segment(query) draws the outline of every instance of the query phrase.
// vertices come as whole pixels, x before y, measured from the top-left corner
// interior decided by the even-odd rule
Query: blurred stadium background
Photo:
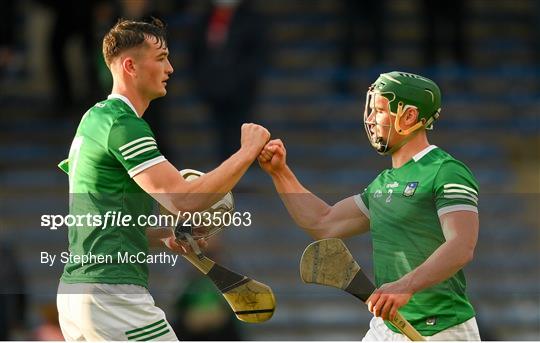
[[[262,88],[253,112],[253,120],[267,127],[274,137],[282,137],[289,150],[289,162],[304,184],[329,202],[360,192],[390,162],[375,153],[366,140],[362,122],[365,90],[381,71],[406,70],[434,78],[443,91],[443,111],[430,140],[469,165],[481,184],[481,231],[474,261],[466,269],[470,297],[475,306],[484,340],[540,340],[540,120],[540,3],[533,0],[464,0],[463,28],[467,59],[457,61],[451,43],[439,47],[438,61],[426,63],[423,2],[419,0],[386,0],[380,20],[385,38],[382,45],[385,60],[375,60],[373,43],[342,41],[346,31],[343,19],[347,1],[330,0],[251,0],[265,19],[268,57],[262,75]],[[53,303],[61,267],[48,268],[39,264],[39,252],[66,250],[66,229],[51,231],[40,227],[40,215],[52,213],[66,214],[68,181],[55,165],[67,155],[77,122],[89,105],[107,95],[88,88],[90,77],[81,68],[81,54],[91,54],[81,49],[81,39],[70,38],[67,52],[75,99],[67,108],[53,99],[52,75],[55,63],[47,53],[50,34],[57,14],[47,1],[2,1],[3,33],[11,31],[11,39],[3,39],[0,81],[0,240],[15,256],[12,262],[7,257],[0,260],[1,319],[14,324],[16,330],[2,339],[33,339],[35,330],[44,323],[44,308]],[[370,315],[359,302],[338,291],[301,283],[297,269],[301,254],[310,239],[293,224],[273,190],[270,179],[254,166],[237,187],[237,210],[253,212],[253,225],[249,228],[232,229],[220,234],[222,263],[270,285],[276,293],[278,305],[274,318],[263,325],[238,324],[243,338],[251,340],[359,340],[367,329]],[[210,169],[219,164],[215,130],[206,107],[194,94],[189,75],[189,40],[209,1],[156,1],[157,6],[169,27],[169,47],[175,72],[169,82],[167,98],[159,100],[161,122],[155,130],[160,141],[167,146],[167,157],[179,168]],[[164,266],[151,266],[151,291],[159,305],[173,318],[176,298],[183,288],[183,279],[192,267],[183,262],[173,270]],[[370,237],[360,237],[346,241],[358,261],[370,272]],[[340,63],[344,45],[354,46],[354,56],[349,66]],[[14,290],[18,281],[24,284],[24,296],[13,297]],[[366,24],[371,13],[360,13],[356,18]],[[440,40],[448,39],[448,25],[443,27]],[[144,118],[152,118],[152,104]],[[22,280],[12,270],[18,265]],[[95,37],[102,35],[97,24]],[[24,306],[15,305],[19,299]]]

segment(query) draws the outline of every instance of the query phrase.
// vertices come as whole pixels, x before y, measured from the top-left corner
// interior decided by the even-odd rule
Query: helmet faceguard
[[[394,125],[394,121],[392,119],[387,123],[383,123],[377,122],[377,118],[376,114],[378,105],[380,101],[380,97],[387,97],[376,91],[374,91],[372,85],[369,89],[366,95],[366,101],[364,113],[364,125],[366,132],[366,134],[371,144],[379,154],[386,155],[390,148],[390,142],[392,138],[392,134]],[[383,131],[387,133],[380,135],[380,131]],[[388,105],[386,109],[389,113]]]
[[[366,97],[366,103],[364,115],[364,122],[367,136],[371,143],[378,153],[385,155],[396,151],[402,146],[415,134],[422,128],[431,129],[433,123],[439,116],[440,112],[441,96],[439,88],[433,81],[418,75],[400,72],[389,72],[381,75],[369,88]],[[388,100],[387,110],[391,117],[390,123],[385,125],[376,122],[374,112],[378,102],[377,98],[382,96]],[[416,108],[418,112],[418,123],[406,129],[401,127],[400,120],[409,108]],[[393,144],[391,135],[394,131],[403,136],[408,136],[397,144]],[[378,136],[376,126],[387,132],[386,137]]]

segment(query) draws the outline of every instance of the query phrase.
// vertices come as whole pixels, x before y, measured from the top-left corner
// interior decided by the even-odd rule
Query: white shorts
[[[67,284],[61,282],[58,289],[57,302],[60,326],[65,339],[69,341],[104,341],[155,340],[178,341],[177,337],[166,319],[163,311],[155,306],[153,299],[146,288],[134,285],[98,284]]]
[[[473,317],[463,323],[456,325],[431,336],[425,336],[425,339],[429,341],[481,341],[478,328],[475,317]],[[373,317],[370,323],[370,328],[362,340],[363,341],[408,341],[408,338],[399,333],[396,333],[388,328],[384,322],[380,317]]]

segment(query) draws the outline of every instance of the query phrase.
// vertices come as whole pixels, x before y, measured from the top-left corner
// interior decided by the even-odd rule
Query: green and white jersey
[[[102,223],[97,223],[94,219],[91,225],[75,226],[69,227],[69,251],[75,258],[66,263],[61,280],[66,283],[87,283],[132,284],[147,287],[148,271],[146,263],[128,263],[118,256],[135,255],[141,253],[148,254],[148,243],[144,227],[140,226],[136,218],[153,213],[154,205],[152,198],[141,189],[132,178],[140,172],[165,160],[159,150],[154,136],[147,122],[139,117],[129,99],[117,94],[111,94],[107,100],[98,103],[88,110],[82,118],[69,152],[69,168],[62,168],[69,173],[70,197],[70,214],[75,216],[88,215],[99,217]],[[89,263],[76,260],[77,257],[102,255],[109,258],[102,263],[95,259]],[[113,213],[117,218],[131,216],[132,220],[123,223],[112,218]]]
[[[370,229],[372,238],[375,279],[377,287],[397,280],[423,263],[445,240],[438,216],[455,211],[472,211],[477,213],[478,191],[478,184],[471,172],[465,165],[441,149],[432,145],[423,150],[400,168],[384,170],[362,193],[354,197],[355,201],[360,209],[370,220]],[[476,314],[466,295],[466,283],[464,274],[461,269],[455,275],[439,284],[415,294],[408,304],[399,310],[422,335],[430,336],[447,328],[464,322]],[[387,326],[394,331],[398,332],[388,321]]]

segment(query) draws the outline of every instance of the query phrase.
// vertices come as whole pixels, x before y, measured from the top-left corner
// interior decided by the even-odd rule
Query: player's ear
[[[135,62],[133,58],[128,56],[122,60],[122,67],[124,71],[131,75],[134,75],[135,73]]]
[[[405,113],[404,118],[405,124],[408,125],[413,125],[417,123],[419,112],[418,114],[418,109],[414,107],[409,107]]]

